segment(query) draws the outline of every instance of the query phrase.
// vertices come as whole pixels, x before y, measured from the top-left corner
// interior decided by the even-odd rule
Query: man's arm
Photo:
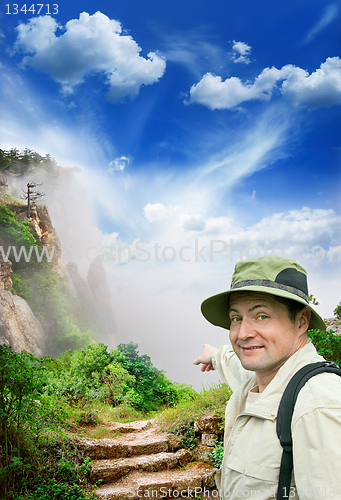
[[[204,350],[201,356],[198,357],[192,364],[197,365],[202,364],[201,370],[202,372],[214,370],[214,368],[212,364],[212,357],[214,353],[218,351],[218,349],[209,345],[210,344],[204,344]]]
[[[196,365],[202,364],[201,370],[202,372],[216,370],[217,373],[221,381],[227,385],[234,391],[239,387],[245,383],[248,378],[253,374],[243,368],[238,358],[235,354],[231,346],[224,346],[219,349],[213,347],[208,344],[204,344],[204,350],[201,356],[198,357],[193,363]]]

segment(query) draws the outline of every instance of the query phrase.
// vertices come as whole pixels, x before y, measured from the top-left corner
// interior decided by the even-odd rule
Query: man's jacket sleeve
[[[222,347],[217,351],[213,354],[212,361],[213,366],[217,373],[221,381],[227,385],[234,391],[238,389],[241,386],[250,378],[253,373],[243,368],[238,357],[236,355],[232,347],[227,345]]]

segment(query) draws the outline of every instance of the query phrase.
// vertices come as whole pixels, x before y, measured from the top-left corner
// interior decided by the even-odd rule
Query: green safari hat
[[[326,326],[323,320],[314,310],[309,304],[308,295],[307,274],[304,268],[294,261],[285,258],[275,259],[268,256],[257,259],[244,260],[237,263],[232,278],[230,290],[217,294],[206,299],[201,305],[201,311],[205,318],[212,324],[229,330],[231,322],[229,316],[229,294],[241,291],[252,291],[268,293],[274,295],[291,299],[308,306],[311,311],[311,317],[309,325],[309,329],[319,329],[325,332]]]

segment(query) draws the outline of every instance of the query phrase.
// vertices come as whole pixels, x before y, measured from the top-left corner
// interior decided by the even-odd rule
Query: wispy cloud
[[[122,171],[127,167],[128,167],[131,162],[131,158],[124,156],[123,156],[116,158],[110,162],[108,172],[113,173],[116,171]]]
[[[165,58],[168,61],[174,62],[182,65],[196,76],[201,75],[211,67],[215,71],[220,70],[225,64],[227,60],[227,55],[224,50],[209,37],[199,31],[191,31],[184,33],[181,32],[173,34],[158,34],[162,40],[160,52]]]
[[[321,19],[317,23],[309,32],[305,38],[304,43],[310,42],[322,31],[336,18],[339,12],[339,7],[335,4],[331,4],[327,6]]]

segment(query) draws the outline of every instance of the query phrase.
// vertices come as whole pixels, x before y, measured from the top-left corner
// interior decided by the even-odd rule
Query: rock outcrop
[[[13,294],[7,290],[0,290],[0,343],[10,347],[17,352],[24,350],[35,355],[37,357],[44,355],[45,345],[45,337],[43,329],[40,323],[33,314],[31,309],[26,301],[22,298]]]
[[[341,321],[338,319],[334,317],[335,318],[331,318],[325,319],[325,322],[327,327],[327,331],[329,331],[331,330],[336,334],[340,335],[341,333]]]
[[[0,200],[2,194],[5,195],[10,195],[10,190],[8,184],[8,173],[5,171],[0,171]]]
[[[103,335],[107,336],[106,327],[96,300],[88,284],[84,278],[80,275],[77,264],[73,262],[68,262],[66,266],[67,271],[71,279],[72,283],[72,287],[76,296],[85,304],[92,324],[93,332],[102,338]]]
[[[12,282],[11,278],[12,270],[12,263],[8,260],[4,259],[4,256],[0,254],[0,289],[3,288],[7,288],[8,289],[12,288],[13,283]]]
[[[12,288],[12,282],[11,277],[12,271],[11,262],[0,256],[0,344],[4,344],[18,352],[24,350],[35,355],[37,357],[43,355],[45,346],[45,337],[43,329],[40,323],[34,315],[27,302],[21,297],[12,294],[9,290],[5,290],[5,288]]]

